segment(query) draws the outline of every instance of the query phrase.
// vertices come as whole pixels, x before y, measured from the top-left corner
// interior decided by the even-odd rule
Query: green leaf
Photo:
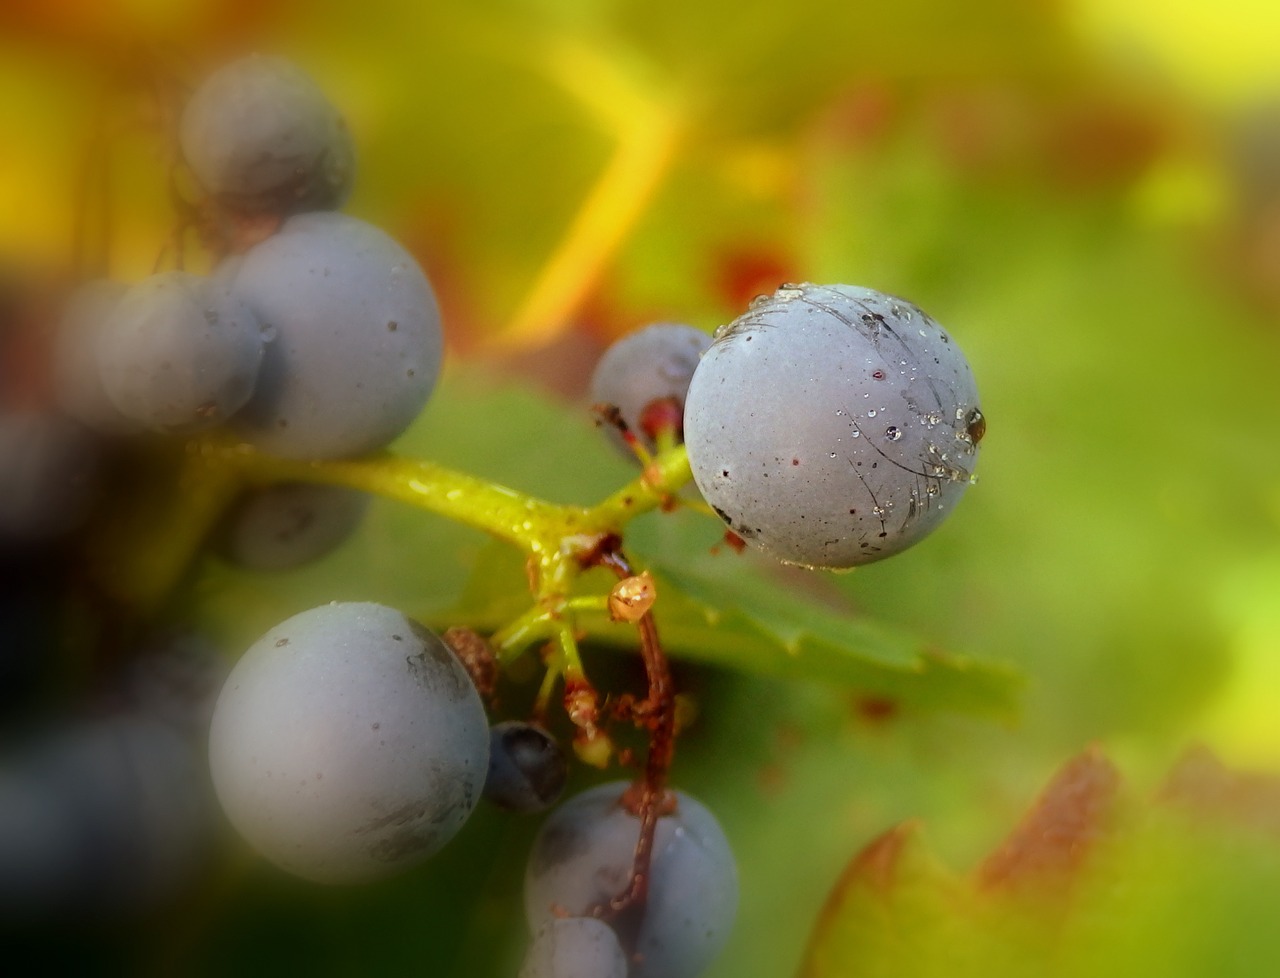
[[[978,713],[1008,719],[1015,715],[1021,682],[1016,672],[1004,666],[943,651],[919,637],[858,614],[840,614],[823,607],[793,581],[781,583],[766,576],[771,569],[765,561],[744,560],[730,554],[678,566],[680,546],[641,562],[658,580],[659,603],[655,609],[665,650],[673,657],[763,675],[816,680],[844,684],[888,706]],[[433,627],[463,624],[483,630],[495,630],[527,608],[522,559],[510,548],[494,543],[483,549],[458,604],[429,617]],[[627,649],[636,647],[635,632],[600,615],[583,615],[579,623],[589,642]],[[610,584],[602,578],[602,593]]]

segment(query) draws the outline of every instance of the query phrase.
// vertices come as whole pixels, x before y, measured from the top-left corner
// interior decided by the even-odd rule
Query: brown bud
[[[613,588],[608,601],[610,616],[613,621],[632,623],[637,621],[649,611],[656,599],[656,587],[652,576],[647,570],[638,575],[623,579]]]

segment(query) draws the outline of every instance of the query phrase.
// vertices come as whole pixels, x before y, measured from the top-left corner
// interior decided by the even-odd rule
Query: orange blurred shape
[[[773,294],[784,283],[798,280],[793,262],[775,252],[763,249],[730,249],[717,258],[713,274],[717,291],[729,308],[738,312],[744,311],[752,299],[759,295]]]
[[[984,889],[1015,888],[1025,883],[1042,883],[1068,879],[1081,868],[1100,841],[1114,830],[1122,776],[1095,744],[1061,768],[1020,823],[1006,839],[978,868],[975,881]]]

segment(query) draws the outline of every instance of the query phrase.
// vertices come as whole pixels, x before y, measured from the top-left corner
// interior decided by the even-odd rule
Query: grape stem
[[[662,649],[654,616],[650,609],[638,620],[641,654],[648,685],[647,698],[631,707],[629,712],[636,723],[649,731],[649,746],[643,778],[624,801],[641,820],[629,885],[606,904],[592,910],[594,916],[615,916],[633,907],[642,907],[647,898],[653,849],[658,819],[670,805],[665,785],[674,754],[676,707],[675,691],[668,660]],[[598,564],[611,570],[621,579],[634,576],[635,570],[619,549],[615,547],[598,554]]]
[[[684,446],[677,446],[655,457],[639,476],[594,506],[583,507],[555,504],[431,462],[402,457],[389,452],[352,460],[287,460],[263,454],[244,444],[210,438],[200,441],[200,453],[238,471],[244,479],[256,482],[304,481],[337,485],[395,499],[483,530],[524,550],[534,562],[538,597],[551,608],[566,597],[583,559],[634,517],[666,505],[672,494],[692,478]]]

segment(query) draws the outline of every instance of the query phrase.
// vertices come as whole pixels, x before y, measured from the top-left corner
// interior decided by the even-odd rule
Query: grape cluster
[[[704,970],[727,940],[737,910],[738,888],[735,864],[727,839],[715,818],[704,806],[683,792],[674,792],[674,810],[659,819],[651,859],[648,899],[639,915],[619,918],[617,925],[630,933],[635,952],[630,978],[693,978]],[[525,909],[531,929],[538,934],[564,914],[579,918],[610,902],[628,883],[641,822],[626,804],[627,783],[612,782],[584,792],[557,809],[543,826],[531,851],[525,882]],[[599,939],[572,932],[556,933],[558,951],[575,957],[598,953]],[[530,958],[544,954],[535,942]],[[568,943],[573,951],[560,949]]]
[[[736,917],[739,881],[727,836],[707,807],[667,784],[676,732],[674,696],[653,613],[655,579],[632,569],[621,551],[620,521],[587,532],[588,510],[574,510],[557,548],[530,546],[532,579],[558,558],[574,559],[572,570],[531,582],[533,611],[489,639],[461,628],[438,635],[396,609],[372,602],[335,601],[297,613],[265,632],[224,675],[205,648],[183,640],[158,651],[124,641],[128,665],[114,680],[111,711],[28,744],[0,769],[0,905],[57,907],[166,894],[199,858],[212,835],[199,789],[207,780],[226,819],[255,852],[286,873],[324,884],[369,883],[416,867],[458,835],[482,798],[509,813],[549,813],[530,851],[523,894],[529,941],[521,978],[697,978],[726,943]],[[295,479],[397,461],[378,454],[418,416],[437,382],[444,351],[439,309],[430,282],[409,253],[380,229],[339,211],[355,174],[352,142],[341,116],[307,75],[280,59],[253,56],[222,67],[193,92],[177,133],[214,259],[209,275],[170,269],[131,284],[88,280],[61,302],[49,360],[49,398],[10,398],[5,358],[0,355],[0,570],[27,590],[0,593],[11,648],[56,642],[39,627],[72,562],[32,558],[31,541],[65,541],[105,498],[93,488],[126,445],[139,456],[180,436],[178,455],[250,455],[275,466],[272,478],[237,475],[208,521],[205,549],[249,571],[283,571],[316,560],[343,542],[363,519],[369,499],[351,488]],[[689,478],[736,538],[794,564],[840,569],[882,558],[916,543],[939,524],[970,484],[985,423],[970,368],[947,332],[913,304],[863,287],[786,285],[712,336],[686,324],[655,323],[612,345],[591,377],[591,397],[611,439],[645,466],[631,486],[656,508],[699,502],[675,493]],[[573,596],[638,633],[649,695],[599,698],[578,660],[568,585],[592,567],[614,571],[620,582],[609,595]],[[571,762],[546,714],[558,680],[578,757],[597,766],[636,760],[634,748],[616,751],[610,735],[628,722],[647,740],[642,774],[562,798]],[[546,679],[523,719],[499,719],[501,669],[526,631],[545,643]],[[548,504],[523,508],[532,525]],[[19,673],[0,657],[0,677]]]

